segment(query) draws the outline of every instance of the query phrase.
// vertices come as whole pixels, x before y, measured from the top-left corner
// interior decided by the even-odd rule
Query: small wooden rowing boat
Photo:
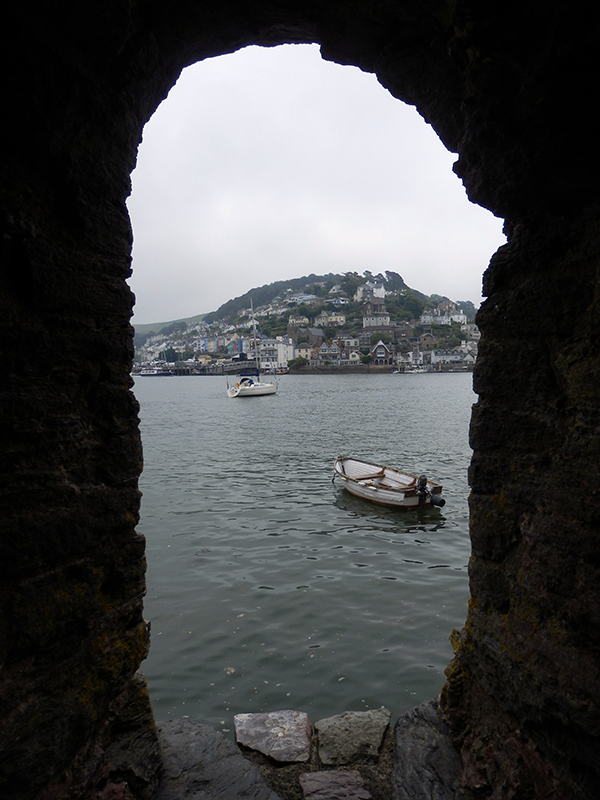
[[[392,468],[342,455],[334,461],[334,478],[339,477],[343,482],[344,487],[355,496],[374,502],[395,507],[412,509],[445,506],[445,499],[441,498],[442,486],[427,479],[425,475],[417,476]]]

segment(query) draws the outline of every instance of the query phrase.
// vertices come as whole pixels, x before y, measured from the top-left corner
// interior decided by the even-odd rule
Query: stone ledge
[[[183,720],[161,723],[157,728],[164,762],[159,786],[152,800],[210,800],[217,797],[221,800],[282,800],[279,796],[268,786],[254,765],[244,758],[236,746],[219,732],[208,726],[196,724]]]
[[[343,800],[421,800],[425,797],[435,800],[464,800],[461,785],[462,762],[452,745],[447,728],[438,709],[438,700],[420,705],[403,715],[396,724],[393,737],[389,728],[384,734],[377,763],[370,757],[364,757],[350,767],[338,766],[329,770],[319,763],[314,740],[310,761],[292,764],[277,762],[258,751],[247,751],[243,756],[237,746],[211,727],[184,721],[162,723],[158,729],[163,758],[163,770],[159,787],[153,800],[251,800]],[[347,722],[350,714],[366,712],[346,712],[336,716]]]
[[[280,763],[314,762],[323,766],[346,766],[364,760],[377,761],[385,733],[389,726],[391,715],[389,710],[382,707],[380,709],[360,712],[350,711],[316,721],[314,728],[317,735],[313,736],[313,728],[307,714],[303,712],[288,710],[258,713],[237,714],[234,718],[235,735],[237,744],[252,751],[257,751]]]

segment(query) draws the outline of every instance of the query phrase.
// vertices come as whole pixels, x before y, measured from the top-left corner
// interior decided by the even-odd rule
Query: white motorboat
[[[445,499],[441,497],[442,486],[435,482],[429,481],[425,475],[417,476],[392,468],[342,455],[334,461],[334,478],[339,477],[343,482],[344,488],[357,497],[389,506],[411,509],[434,507],[441,507],[445,505]]]

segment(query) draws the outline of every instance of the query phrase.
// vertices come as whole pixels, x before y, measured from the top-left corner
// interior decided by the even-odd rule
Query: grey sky
[[[481,298],[481,276],[495,250],[505,241],[501,220],[469,202],[459,179],[451,172],[456,156],[448,151],[414,109],[399,102],[379,85],[374,75],[322,61],[317,46],[300,45],[266,49],[254,47],[189,67],[145,128],[128,204],[134,229],[134,274],[130,284],[137,297],[134,321],[140,324],[176,319],[210,311],[255,286],[315,272],[399,272],[410,286],[428,294],[436,293],[478,304]]]

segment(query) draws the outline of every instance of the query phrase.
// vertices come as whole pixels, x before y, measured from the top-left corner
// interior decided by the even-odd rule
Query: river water
[[[145,465],[141,481],[143,495],[140,530],[147,538],[148,584],[144,615],[151,622],[152,650],[142,669],[148,680],[156,719],[186,718],[211,725],[231,736],[234,713],[286,709],[304,710],[313,721],[347,710],[389,707],[393,717],[439,693],[452,652],[448,636],[466,617],[468,594],[468,427],[474,396],[471,374],[282,376],[277,395],[247,399],[227,399],[225,377],[137,378],[134,391],[139,401]],[[431,477],[444,484],[445,508],[411,512],[384,509],[353,497],[332,480],[334,458],[342,452]]]

